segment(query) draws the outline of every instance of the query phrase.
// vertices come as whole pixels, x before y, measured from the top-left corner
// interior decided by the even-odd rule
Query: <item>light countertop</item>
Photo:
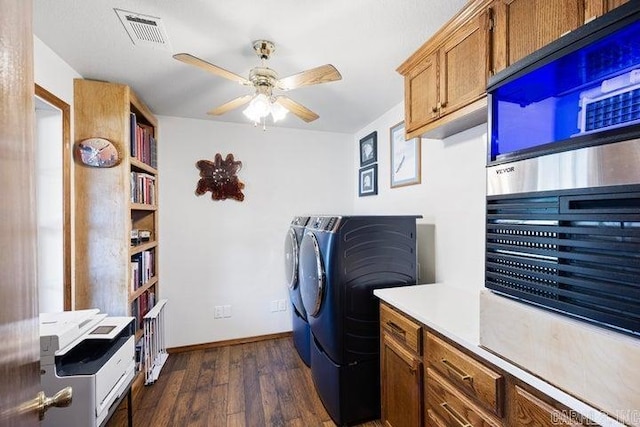
[[[454,341],[481,358],[521,380],[561,403],[603,426],[624,426],[615,420],[536,376],[488,351],[480,346],[480,328],[479,321],[480,315],[479,298],[480,292],[488,292],[488,290],[476,291],[460,288],[442,283],[435,284],[410,286],[374,290],[374,295],[380,299],[435,331]]]

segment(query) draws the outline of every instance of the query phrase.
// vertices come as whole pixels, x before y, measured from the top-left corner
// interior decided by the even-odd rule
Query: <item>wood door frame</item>
[[[64,311],[72,310],[72,276],[71,271],[72,267],[71,250],[71,223],[70,214],[71,210],[70,187],[70,171],[71,159],[70,136],[70,105],[59,98],[36,83],[35,86],[35,95],[58,109],[62,112],[62,133],[63,185],[63,291]]]

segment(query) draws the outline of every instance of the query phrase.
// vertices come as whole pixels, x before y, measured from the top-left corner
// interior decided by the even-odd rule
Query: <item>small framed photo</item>
[[[377,131],[375,131],[360,140],[360,165],[361,167],[377,162]]]
[[[421,183],[421,149],[420,138],[417,137],[410,140],[405,140],[405,125],[403,121],[390,128],[390,172],[391,176],[390,183],[391,188],[417,184]]]
[[[374,164],[360,169],[359,174],[359,197],[374,195],[378,194],[377,171],[377,164]]]

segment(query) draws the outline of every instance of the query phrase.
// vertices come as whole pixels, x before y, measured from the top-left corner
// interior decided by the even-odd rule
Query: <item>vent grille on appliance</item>
[[[171,47],[163,24],[161,18],[131,12],[118,9],[114,9],[133,43],[138,46],[142,46],[171,51]]]
[[[525,300],[640,335],[640,210],[640,188],[634,187],[632,191],[616,191],[610,187],[600,192],[585,190],[551,192],[541,195],[491,196],[487,198],[486,249],[485,285],[489,288]]]

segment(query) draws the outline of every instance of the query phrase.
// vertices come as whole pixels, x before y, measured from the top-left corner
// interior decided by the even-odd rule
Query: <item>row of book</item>
[[[130,112],[130,127],[131,131],[130,140],[130,152],[131,156],[154,168],[157,168],[157,144],[154,135],[153,127],[144,124],[138,123],[135,112]]]
[[[137,329],[143,329],[144,325],[144,317],[155,304],[156,302],[155,292],[147,290],[134,301],[131,304],[131,316],[135,318],[136,326]]]
[[[136,172],[130,172],[131,200],[132,203],[137,203],[155,205],[156,203],[155,176],[146,173]]]
[[[131,257],[131,288],[133,292],[149,281],[155,274],[155,253],[154,249],[149,249],[136,254]]]

